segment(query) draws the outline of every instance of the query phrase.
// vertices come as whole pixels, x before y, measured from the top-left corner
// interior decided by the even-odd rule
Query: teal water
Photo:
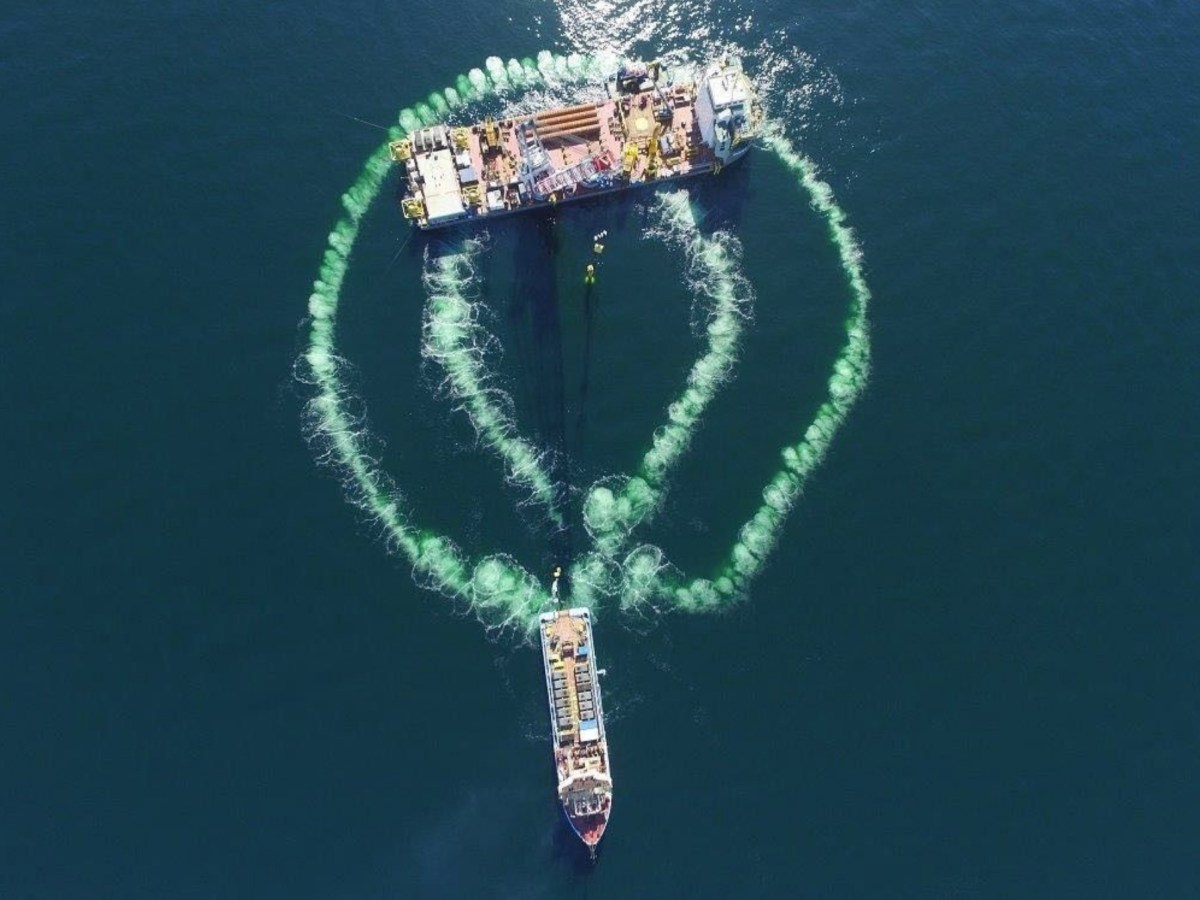
[[[1197,890],[1196,548],[1200,525],[1196,168],[1200,18],[1189,4],[852,5],[800,11],[786,4],[622,4],[610,15],[565,1],[441,9],[361,3],[236,9],[197,4],[18,8],[0,15],[6,222],[0,300],[6,394],[0,782],[0,895],[7,897],[529,897],[1188,896]],[[772,117],[796,150],[815,163],[853,232],[869,291],[870,375],[779,529],[733,601],[676,589],[719,574],[771,481],[827,399],[855,294],[827,220],[771,145],[681,197],[654,192],[493,225],[487,233],[408,237],[387,183],[362,215],[336,313],[337,372],[357,452],[395,483],[396,512],[496,565],[454,589],[455,568],[412,567],[404,537],[345,478],[314,425],[310,296],[346,191],[385,134],[348,116],[392,127],[402,109],[443,97],[484,61],[607,51],[701,55],[729,41],[767,85]],[[580,561],[611,532],[587,498],[640,466],[666,472],[649,518],[596,569],[597,626],[617,796],[599,865],[587,865],[556,813],[537,658],[521,628],[553,563]],[[696,362],[713,346],[730,373],[688,417],[678,457],[645,456]],[[624,557],[643,542],[670,559],[666,581],[646,583]],[[596,290],[581,284],[593,234],[609,231]],[[529,576],[531,593],[494,590],[494,571]],[[722,308],[735,317],[722,345],[704,328]]]

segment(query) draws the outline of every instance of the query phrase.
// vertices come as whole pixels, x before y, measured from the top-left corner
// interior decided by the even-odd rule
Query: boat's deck
[[[436,228],[460,222],[583,199],[644,184],[715,172],[744,155],[762,120],[761,108],[738,60],[723,57],[695,81],[659,81],[660,70],[657,64],[621,74],[610,85],[608,99],[496,119],[491,117],[469,126],[429,125],[389,144],[393,159],[407,164],[401,205],[405,216],[423,228]],[[713,116],[720,109],[721,129],[705,118],[707,143],[699,123],[701,109]],[[724,137],[726,125],[737,130],[730,145]],[[711,142],[722,148],[719,157]]]
[[[677,85],[661,91],[645,91],[595,103],[542,111],[531,117],[554,170],[558,172],[591,159],[599,169],[622,175],[632,183],[712,168],[715,157],[701,139],[695,119],[695,86]],[[518,188],[520,159],[519,125],[529,119],[513,118],[490,123],[479,123],[468,128],[467,149],[472,170],[479,175],[479,194],[464,190],[465,206],[477,206],[480,213],[505,211],[546,202],[521,193]],[[554,194],[556,199],[566,199],[568,194],[589,192],[590,187],[578,183]],[[669,109],[670,118],[656,118],[655,109]],[[664,138],[669,150],[662,152]]]
[[[584,610],[559,610],[541,622],[541,637],[551,698],[559,799],[574,830],[587,845],[594,848],[603,834],[611,811],[612,787],[591,633],[590,620]]]
[[[560,783],[573,776],[596,774],[607,775],[608,764],[599,694],[592,654],[590,625],[586,619],[574,617],[562,610],[552,621],[542,623],[542,637],[548,668],[553,707],[556,753]]]

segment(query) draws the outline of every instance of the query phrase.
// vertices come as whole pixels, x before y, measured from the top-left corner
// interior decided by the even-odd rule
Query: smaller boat
[[[539,628],[549,706],[559,802],[570,826],[588,848],[593,859],[609,820],[613,790],[590,613],[586,607],[546,611],[540,615]],[[551,594],[557,604],[559,600],[558,584],[561,570],[556,568]]]

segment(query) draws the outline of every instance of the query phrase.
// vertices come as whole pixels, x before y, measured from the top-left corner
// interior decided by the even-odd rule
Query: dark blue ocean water
[[[19,4],[0,11],[0,184],[0,378],[4,398],[0,510],[0,898],[762,897],[1190,897],[1200,892],[1198,855],[1200,439],[1200,10],[1186,2],[956,4],[512,3],[486,4]],[[343,193],[383,135],[345,116],[382,123],[486,59],[595,48],[653,53],[737,43],[771,81],[773,110],[833,188],[866,255],[874,360],[871,382],[806,491],[748,602],[716,616],[602,614],[598,630],[617,795],[599,864],[588,867],[556,813],[537,654],[511,637],[490,637],[464,609],[420,588],[304,441],[305,387],[293,377],[309,292]],[[529,432],[562,448],[574,488],[633,464],[697,351],[676,257],[642,240],[651,200],[638,198],[495,228],[489,242],[488,322],[506,348],[497,370]],[[822,226],[777,158],[757,149],[743,165],[695,189],[715,223],[738,236],[757,299],[735,379],[713,404],[652,535],[683,566],[703,570],[722,554],[824,391],[846,308],[846,285]],[[563,550],[523,513],[420,357],[423,250],[389,202],[367,216],[343,297],[339,336],[383,461],[424,519],[476,553],[507,550],[540,575]],[[593,232],[611,232],[593,318],[582,311],[579,272]]]

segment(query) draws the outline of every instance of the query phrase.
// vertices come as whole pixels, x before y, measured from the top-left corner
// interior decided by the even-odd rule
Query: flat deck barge
[[[403,167],[400,201],[403,214],[420,228],[433,229],[572,201],[648,183],[719,171],[745,154],[763,119],[755,89],[737,57],[723,57],[704,68],[699,76],[665,77],[659,63],[626,63],[608,84],[606,99],[502,119],[490,117],[470,126],[432,125],[388,145],[393,159]]]

